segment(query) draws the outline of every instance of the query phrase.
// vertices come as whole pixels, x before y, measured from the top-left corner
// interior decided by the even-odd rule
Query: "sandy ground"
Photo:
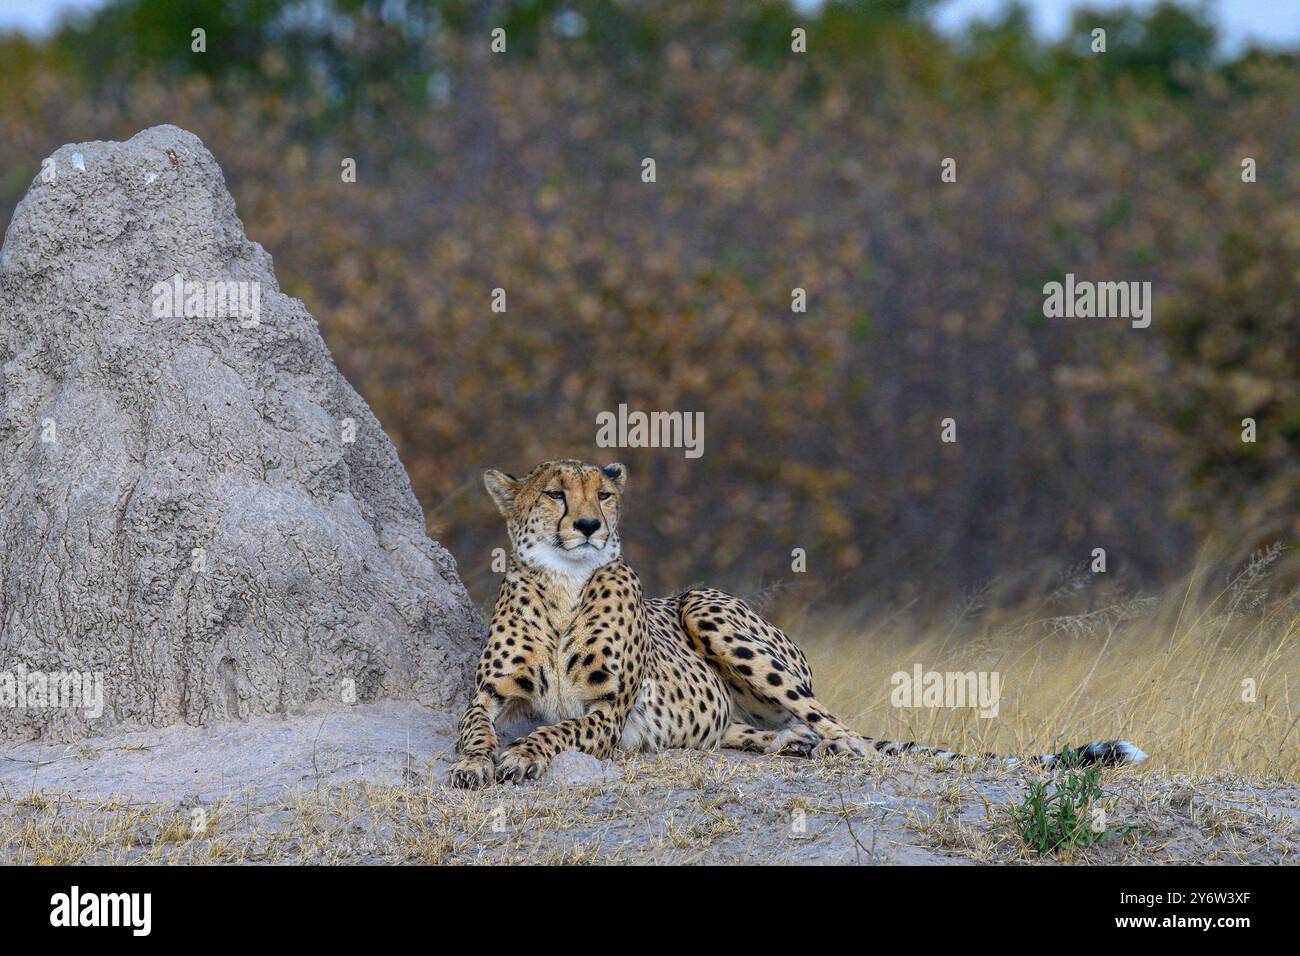
[[[1134,767],[1107,772],[1102,801],[1111,835],[1099,845],[1060,860],[1042,858],[1024,848],[1010,821],[1009,808],[1021,802],[1031,771],[881,757],[809,759],[679,751],[601,761],[581,754],[564,754],[541,782],[468,793],[443,786],[456,730],[448,718],[413,703],[385,703],[288,718],[268,718],[209,728],[178,727],[136,732],[74,745],[27,744],[0,752],[0,863],[501,863],[639,863],[958,864],[988,862],[1293,863],[1300,859],[1300,785],[1219,776],[1191,779]],[[501,734],[507,740],[529,727],[521,723]]]

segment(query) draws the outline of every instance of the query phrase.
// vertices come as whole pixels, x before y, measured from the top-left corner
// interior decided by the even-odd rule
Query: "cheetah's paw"
[[[831,755],[855,755],[861,757],[866,757],[869,751],[867,743],[863,738],[856,736],[844,736],[832,738],[822,738],[813,749],[814,756],[821,757]]]
[[[764,748],[764,752],[770,754],[786,753],[805,756],[809,755],[821,739],[819,735],[805,724],[799,723],[790,726],[775,734],[770,743]]]
[[[550,758],[525,747],[513,747],[506,750],[502,755],[496,769],[496,777],[499,782],[510,782],[518,784],[539,778],[549,766]]]
[[[490,755],[471,755],[461,756],[453,765],[449,775],[449,784],[453,787],[469,789],[480,789],[490,785],[495,777],[495,762]]]

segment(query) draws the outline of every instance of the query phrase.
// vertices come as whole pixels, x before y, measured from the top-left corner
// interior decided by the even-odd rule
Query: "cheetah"
[[[480,788],[496,782],[522,783],[542,776],[557,753],[572,749],[607,758],[615,751],[732,748],[760,752],[810,755],[918,752],[953,758],[961,755],[905,743],[869,739],[848,728],[815,696],[807,658],[790,638],[735,597],[712,588],[693,588],[670,598],[645,599],[637,574],[622,560],[618,526],[628,470],[620,463],[596,466],[573,460],[544,461],[521,479],[494,469],[484,472],[484,485],[506,523],[512,549],[477,670],[472,698],[460,723],[457,755],[448,780],[455,787]],[[1085,763],[1131,763],[1146,756],[1123,740],[1092,744],[1073,756]],[[547,723],[498,752],[495,723],[524,708]],[[1050,755],[1039,759],[1049,765],[1061,757]]]

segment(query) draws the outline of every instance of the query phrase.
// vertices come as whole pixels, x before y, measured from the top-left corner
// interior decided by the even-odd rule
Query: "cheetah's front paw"
[[[526,746],[515,746],[507,749],[502,755],[496,769],[496,779],[500,782],[510,782],[519,784],[539,778],[549,766],[550,757],[537,752]]]
[[[491,784],[495,776],[495,763],[490,755],[471,755],[461,756],[454,764],[449,775],[449,783],[452,787],[471,789],[481,789]]]

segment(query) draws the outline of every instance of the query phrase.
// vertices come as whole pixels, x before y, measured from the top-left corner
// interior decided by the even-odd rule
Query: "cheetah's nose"
[[[589,537],[600,528],[601,524],[600,519],[592,518],[587,518],[574,521],[574,527],[585,535]]]

